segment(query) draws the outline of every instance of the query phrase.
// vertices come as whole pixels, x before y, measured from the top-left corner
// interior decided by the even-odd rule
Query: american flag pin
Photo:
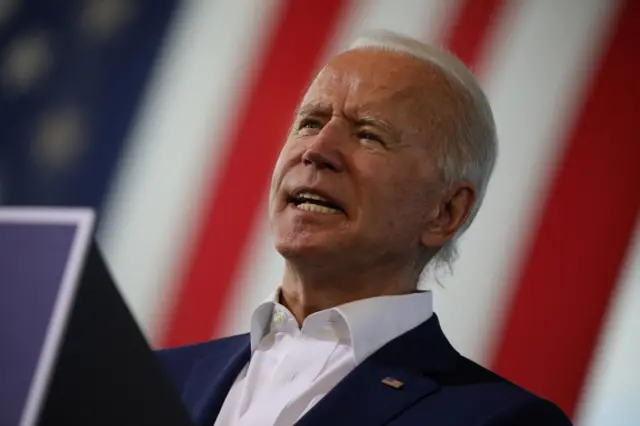
[[[382,383],[386,384],[387,385],[396,389],[400,389],[404,384],[403,382],[398,380],[391,377],[387,377],[382,380]]]

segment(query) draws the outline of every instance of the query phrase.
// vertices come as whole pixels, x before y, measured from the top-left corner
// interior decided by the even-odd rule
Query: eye
[[[322,128],[322,124],[319,120],[310,118],[305,118],[301,119],[298,125],[298,130],[307,129],[320,129]]]
[[[384,144],[382,138],[375,134],[371,132],[367,131],[361,131],[357,133],[357,136],[361,139],[368,141],[376,142],[382,144]]]

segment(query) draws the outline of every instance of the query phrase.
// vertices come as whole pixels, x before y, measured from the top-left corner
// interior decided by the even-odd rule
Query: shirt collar
[[[373,297],[352,302],[310,315],[305,321],[303,328],[314,317],[322,316],[326,318],[340,317],[347,327],[356,364],[360,363],[373,353],[390,341],[412,329],[429,319],[433,313],[432,292],[426,291],[406,295]],[[295,321],[292,315],[284,306],[279,303],[279,289],[253,311],[251,323],[251,349],[255,350],[262,338],[270,332],[272,321]]]

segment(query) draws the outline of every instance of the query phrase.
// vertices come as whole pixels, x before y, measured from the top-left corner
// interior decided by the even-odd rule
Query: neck
[[[306,317],[313,313],[358,300],[379,296],[408,294],[416,291],[419,274],[416,274],[414,268],[382,268],[378,267],[362,268],[351,268],[343,270],[332,270],[326,267],[302,268],[287,261],[280,294],[280,302],[290,310],[300,326]]]

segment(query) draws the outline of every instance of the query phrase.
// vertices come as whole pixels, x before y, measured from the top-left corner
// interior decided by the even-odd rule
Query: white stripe
[[[640,426],[640,369],[638,365],[640,356],[640,220],[636,227],[634,240],[629,248],[624,267],[621,275],[618,289],[615,293],[597,350],[593,366],[586,385],[583,398],[576,414],[577,425],[588,426]]]
[[[354,7],[347,11],[335,38],[329,45],[324,56],[326,60],[330,54],[347,45],[354,37],[363,31],[371,29],[388,29],[421,38],[435,38],[442,22],[446,22],[452,7],[445,7],[442,2],[434,0],[426,1],[418,0],[404,1],[401,8],[396,3],[384,0],[364,2],[353,1]],[[222,328],[222,334],[232,334],[249,330],[251,311],[280,284],[284,263],[282,259],[273,247],[267,220],[266,198],[263,203],[262,212],[263,220],[258,223],[250,241],[250,251],[242,261],[243,269],[233,291],[224,316],[226,321]]]
[[[443,326],[454,344],[462,353],[480,362],[486,360],[510,293],[508,287],[515,279],[523,249],[528,245],[530,231],[539,215],[544,193],[567,132],[571,127],[582,100],[590,73],[585,73],[599,57],[603,36],[608,30],[614,8],[611,3],[598,0],[569,0],[562,2],[509,2],[508,19],[503,19],[489,45],[491,49],[484,58],[480,74],[493,108],[499,132],[499,159],[483,206],[476,220],[461,242],[461,256],[454,268],[454,275],[442,279],[444,289],[438,289],[435,300]]]
[[[401,7],[397,2],[385,0],[372,0],[365,2],[353,1],[350,8],[345,14],[343,22],[329,46],[325,55],[323,63],[326,63],[330,56],[345,48],[361,34],[368,31],[384,29],[427,41],[434,42],[440,39],[443,31],[459,6],[459,0],[446,1],[436,0],[403,0]]]
[[[180,275],[180,268],[200,220],[203,202],[222,156],[229,129],[250,77],[253,64],[269,31],[273,14],[279,3],[260,0],[226,1],[191,1],[184,2],[174,21],[147,93],[118,176],[112,190],[99,240],[118,283],[137,320],[148,335],[154,336],[160,325],[163,302],[171,299],[172,285]]]

